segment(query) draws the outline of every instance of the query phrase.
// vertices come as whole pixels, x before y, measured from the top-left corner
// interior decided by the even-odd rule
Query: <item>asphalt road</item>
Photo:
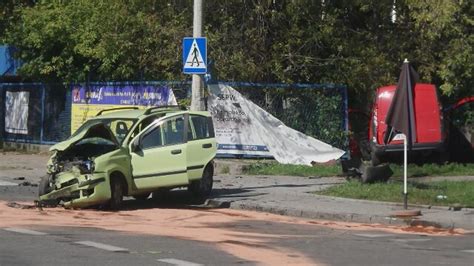
[[[0,210],[0,265],[182,265],[241,265],[278,264],[271,258],[279,255],[281,264],[320,265],[471,265],[474,260],[474,234],[446,236],[434,235],[422,232],[414,234],[410,234],[379,227],[336,226],[335,222],[310,221],[296,218],[269,216],[269,219],[257,219],[256,213],[233,211],[229,213],[212,212],[212,220],[197,224],[198,217],[209,213],[209,209],[193,205],[192,200],[187,197],[185,192],[174,192],[165,202],[155,203],[150,200],[143,203],[131,200],[126,202],[126,210],[117,215],[127,216],[122,222],[140,224],[140,216],[133,217],[135,213],[145,210],[146,214],[161,213],[172,213],[173,218],[159,221],[144,221],[140,232],[113,230],[107,230],[107,219],[90,219],[85,226],[65,226],[59,220],[45,225],[18,223],[2,224],[2,214]],[[36,187],[2,184],[0,188],[0,203],[9,201],[30,202],[36,197]],[[217,238],[209,233],[217,229],[223,239]],[[216,222],[222,216],[228,216],[226,222]],[[161,227],[169,233],[160,236],[160,228],[155,227]],[[68,216],[68,211],[61,210],[64,216]],[[25,210],[18,209],[14,211],[20,213]],[[97,210],[94,215],[101,213]]]

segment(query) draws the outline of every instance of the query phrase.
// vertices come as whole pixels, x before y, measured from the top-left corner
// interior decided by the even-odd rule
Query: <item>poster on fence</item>
[[[343,151],[291,128],[288,127],[282,122],[249,100],[244,98],[240,93],[229,86],[221,84],[209,85],[209,90],[208,107],[213,118],[219,155],[236,155],[259,156],[274,157],[279,163],[310,165],[314,163],[323,163],[340,158],[345,153]]]
[[[29,92],[25,91],[20,91],[14,92],[10,91],[6,91],[5,100],[5,131],[9,133],[18,134],[28,134],[28,129],[27,125],[29,108],[28,110],[29,100]]]
[[[71,128],[71,134],[87,119],[94,116],[101,110],[122,107],[136,106],[140,108],[144,108],[152,106],[177,105],[177,101],[171,88],[164,86],[142,85],[113,86],[109,85],[85,86],[78,85],[73,87],[72,93]]]

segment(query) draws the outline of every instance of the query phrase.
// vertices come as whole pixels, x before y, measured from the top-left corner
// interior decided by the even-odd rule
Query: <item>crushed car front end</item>
[[[50,149],[53,153],[48,163],[47,170],[47,174],[40,184],[39,191],[40,201],[46,203],[57,203],[61,202],[66,207],[81,208],[105,203],[111,198],[111,194],[107,170],[111,160],[111,156],[120,151],[119,145],[114,136],[106,126],[102,123],[91,123],[90,127],[85,128],[83,132],[74,135],[69,139],[55,145]]]
[[[91,165],[93,161],[86,160],[82,165],[78,162],[65,171],[61,166],[61,170],[49,171],[48,177],[48,182],[49,192],[40,196],[40,201],[48,202],[61,201],[65,207],[75,207],[80,208],[105,203],[110,199],[111,195],[109,184],[107,181],[107,174],[104,172],[97,172],[92,168],[88,170],[86,165]],[[49,166],[53,168],[60,166],[56,163],[54,163]]]

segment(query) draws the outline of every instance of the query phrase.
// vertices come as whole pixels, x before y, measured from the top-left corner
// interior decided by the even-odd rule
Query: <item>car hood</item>
[[[68,139],[62,142],[55,144],[48,150],[53,151],[63,151],[73,146],[80,141],[84,139],[95,137],[100,137],[109,140],[113,142],[118,146],[119,144],[117,140],[111,130],[101,122],[97,121],[96,123],[93,123],[88,127],[73,135]]]

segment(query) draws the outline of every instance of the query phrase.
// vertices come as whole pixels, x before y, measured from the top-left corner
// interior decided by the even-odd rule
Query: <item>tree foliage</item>
[[[158,79],[175,78],[180,71],[180,49],[177,45],[190,29],[184,12],[177,9],[165,1],[139,0],[131,1],[109,0],[97,1],[91,0],[53,1],[39,1],[34,7],[20,9],[20,22],[12,26],[7,33],[7,40],[19,50],[19,58],[25,63],[21,69],[21,73],[30,77],[51,80],[71,81],[102,80]]]
[[[213,77],[222,80],[299,83],[338,83],[348,85],[352,102],[367,106],[367,99],[378,86],[396,82],[403,59],[408,58],[418,70],[423,81],[438,84],[445,96],[453,98],[472,93],[474,68],[473,51],[473,1],[459,0],[286,0],[253,0],[229,1],[207,0],[205,4],[204,33],[208,39],[208,57],[212,61]],[[16,19],[2,20],[0,26],[9,25],[4,38],[19,49],[18,57],[26,63],[21,70],[22,75],[36,79],[70,81],[99,80],[137,80],[186,79],[181,73],[181,39],[192,34],[192,1],[178,0],[76,0],[64,1],[52,0],[30,1],[34,6],[20,4],[28,1],[10,0],[3,8]]]

